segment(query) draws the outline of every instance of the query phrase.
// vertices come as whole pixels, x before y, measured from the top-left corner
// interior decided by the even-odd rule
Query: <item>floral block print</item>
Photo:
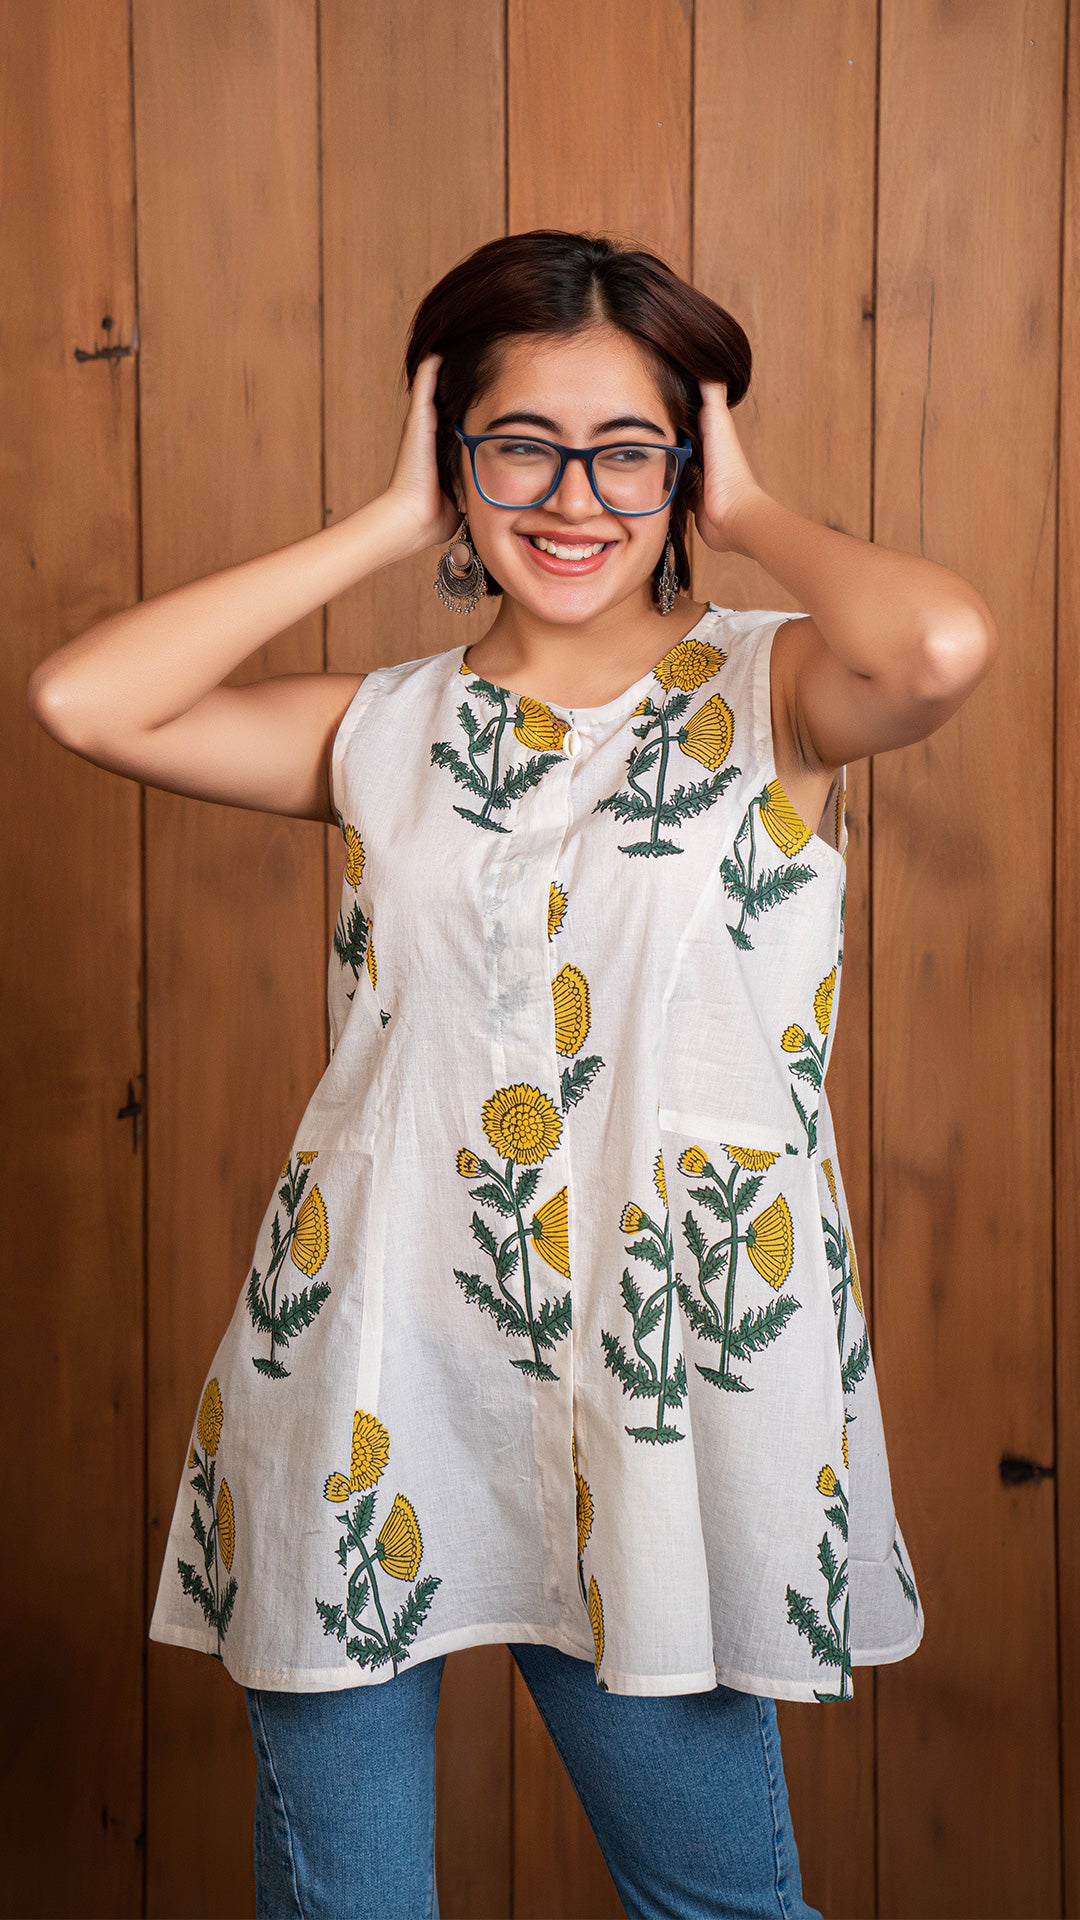
[[[454,810],[478,827],[500,833],[510,832],[509,826],[495,817],[536,787],[550,768],[559,763],[568,723],[558,718],[547,705],[528,696],[514,694],[481,678],[470,678],[469,691],[496,711],[482,721],[466,700],[457,711],[465,757],[451,741],[435,741],[431,747],[431,764],[449,768],[456,782],[476,798],[477,808],[456,804]],[[532,752],[504,767],[501,756],[509,749],[508,732]]]
[[[701,1178],[706,1184],[691,1189],[691,1197],[721,1222],[721,1236],[711,1241],[692,1210],[687,1210],[682,1231],[697,1266],[697,1291],[677,1276],[677,1292],[690,1326],[699,1337],[721,1348],[717,1368],[695,1363],[700,1375],[723,1391],[749,1392],[753,1389],[733,1367],[733,1360],[749,1366],[759,1352],[776,1341],[801,1303],[789,1293],[779,1293],[790,1275],[794,1257],[794,1230],[789,1204],[781,1191],[751,1219],[740,1233],[739,1221],[756,1202],[767,1171],[781,1157],[776,1152],[725,1145],[724,1150],[733,1166],[721,1174],[698,1144],[683,1150],[678,1164],[684,1175]],[[742,1246],[753,1269],[778,1296],[763,1307],[750,1306],[735,1320],[736,1283]],[[723,1302],[718,1304],[712,1289],[723,1283]]]
[[[849,1611],[847,1545],[848,1533],[848,1498],[831,1465],[822,1466],[816,1481],[818,1490],[826,1499],[835,1499],[835,1504],[826,1508],[826,1518],[843,1543],[838,1552],[826,1531],[818,1546],[818,1560],[825,1586],[824,1621],[811,1599],[790,1585],[786,1589],[788,1620],[810,1643],[813,1658],[826,1667],[839,1669],[839,1691],[831,1692],[815,1690],[815,1699],[825,1704],[852,1698],[851,1659],[849,1641]],[[845,1423],[842,1444],[845,1467],[849,1461]],[[836,1612],[842,1598],[843,1602],[842,1621],[838,1622]]]
[[[619,850],[632,857],[678,854],[684,850],[677,840],[663,837],[660,829],[678,830],[682,823],[714,805],[740,773],[738,766],[723,767],[734,738],[734,714],[718,692],[705,700],[683,726],[678,726],[691,702],[693,694],[723,665],[727,655],[706,641],[688,638],[675,644],[652,671],[666,692],[661,704],[646,696],[635,710],[642,723],[631,730],[641,744],[628,755],[624,785],[595,804],[594,812],[611,810],[619,820],[648,828],[648,837],[620,845]],[[673,749],[707,767],[711,778],[668,788]]]
[[[814,867],[794,861],[794,855],[808,845],[812,832],[796,813],[778,779],[770,780],[750,801],[734,839],[731,854],[721,862],[720,871],[726,893],[741,906],[738,922],[727,924],[733,942],[739,949],[750,950],[753,944],[746,925],[791,897],[800,887],[816,876]],[[755,817],[784,857],[784,862],[757,869],[758,847],[755,835]]]
[[[568,961],[555,975],[552,982],[555,1022],[555,1048],[561,1057],[571,1060],[573,1064],[562,1071],[560,1086],[561,1107],[564,1113],[580,1101],[605,1063],[598,1054],[583,1055],[581,1051],[590,1030],[592,1016],[588,981],[582,970]],[[567,905],[567,893],[552,882],[549,894],[548,930],[549,941],[561,928]]]
[[[277,1357],[277,1348],[286,1347],[314,1320],[331,1292],[329,1284],[314,1278],[325,1263],[331,1246],[327,1207],[317,1184],[305,1194],[309,1164],[316,1159],[318,1150],[298,1152],[285,1163],[280,1177],[284,1183],[278,1190],[280,1210],[276,1209],[271,1223],[270,1262],[264,1278],[254,1266],[246,1290],[247,1309],[256,1332],[270,1335],[269,1356],[253,1355],[253,1366],[265,1376],[277,1380],[289,1378],[289,1371]],[[285,1259],[313,1283],[291,1294],[280,1285]],[[281,1212],[287,1222],[282,1230]]]
[[[357,900],[346,918],[343,906],[339,911],[333,937],[333,950],[343,970],[349,967],[358,983],[362,968],[366,969],[373,991],[377,985],[377,966],[372,931],[372,915],[365,916]],[[347,850],[347,857],[343,877],[346,884],[357,890],[361,880],[366,858],[364,847],[358,831],[337,812]],[[353,998],[356,990],[355,986],[346,993],[349,1000]]]
[[[576,1487],[576,1505],[579,1591],[589,1616],[594,1642],[594,1667],[598,1676],[604,1652],[604,1621],[601,1594],[595,1576],[590,1576],[588,1588],[585,1587],[583,1556],[593,1523],[594,1509],[591,1492],[577,1465],[576,1438],[572,1428],[571,1437],[571,1451]],[[606,1680],[597,1678],[600,1690],[609,1691]]]
[[[347,1656],[372,1671],[390,1662],[395,1676],[428,1613],[441,1578],[429,1574],[417,1579],[423,1552],[421,1529],[412,1503],[398,1491],[372,1545],[366,1539],[374,1522],[377,1484],[388,1463],[390,1448],[389,1430],[374,1416],[359,1409],[355,1410],[349,1475],[331,1472],[324,1486],[324,1498],[336,1504],[347,1504],[354,1492],[362,1495],[354,1507],[338,1516],[344,1531],[337,1548],[342,1570],[348,1575],[345,1605],[316,1598],[315,1605],[326,1633],[345,1643]],[[416,1584],[389,1622],[379,1579],[381,1573],[401,1582]],[[354,1554],[358,1558],[350,1573],[349,1561]],[[370,1605],[375,1619],[364,1617]]]
[[[834,1171],[830,1156],[820,1163],[830,1192],[835,1219],[821,1215],[826,1253],[830,1268],[838,1277],[832,1284],[832,1299],[837,1322],[837,1335],[841,1361],[841,1378],[845,1401],[866,1373],[870,1363],[870,1347],[855,1255],[848,1223],[842,1219]],[[858,1313],[852,1343],[845,1354],[849,1297]],[[852,1420],[857,1416],[847,1409],[847,1419]]]
[[[906,1565],[900,1550],[898,1539],[894,1537],[892,1552],[895,1563],[894,1569],[902,1589],[916,1616],[920,1613],[920,1606],[914,1582],[909,1569]]]
[[[237,1580],[231,1576],[236,1540],[234,1501],[225,1477],[215,1487],[216,1461],[224,1420],[224,1409],[217,1376],[207,1382],[196,1422],[196,1442],[192,1441],[187,1466],[195,1472],[190,1484],[196,1495],[191,1518],[191,1531],[203,1555],[203,1573],[181,1559],[177,1563],[184,1592],[198,1604],[217,1637],[216,1658],[221,1659],[221,1643],[231,1619],[238,1590]],[[198,1502],[205,1502],[208,1512],[205,1519]],[[229,1579],[223,1585],[222,1566]]]
[[[816,989],[813,1002],[813,1015],[820,1042],[805,1027],[793,1022],[784,1029],[780,1042],[781,1049],[789,1056],[788,1067],[793,1079],[802,1082],[812,1090],[810,1104],[804,1105],[794,1084],[791,1088],[791,1096],[802,1126],[807,1136],[807,1155],[812,1156],[816,1152],[818,1114],[825,1069],[825,1053],[830,1026],[837,971],[835,964]]]
[[[472,1214],[472,1237],[492,1263],[495,1287],[474,1274],[455,1269],[455,1277],[467,1299],[492,1316],[508,1339],[529,1339],[533,1355],[510,1360],[511,1365],[536,1380],[558,1380],[559,1376],[540,1353],[553,1348],[571,1332],[572,1312],[570,1291],[535,1306],[530,1250],[564,1279],[570,1279],[568,1197],[566,1185],[550,1195],[525,1223],[536,1192],[542,1163],[558,1147],[563,1121],[553,1101],[540,1089],[521,1082],[496,1090],[482,1106],[481,1121],[489,1142],[506,1164],[501,1168],[464,1146],[457,1152],[456,1167],[462,1178],[482,1182],[470,1190],[472,1198],[499,1218],[512,1223],[505,1235],[493,1228],[478,1210]],[[521,1298],[510,1288],[520,1275]]]
[[[657,1155],[654,1167],[654,1184],[665,1210],[662,1223],[653,1218],[638,1202],[629,1201],[619,1217],[622,1233],[643,1235],[625,1247],[631,1258],[662,1276],[657,1285],[644,1291],[628,1267],[624,1269],[621,1288],[623,1304],[632,1324],[633,1359],[617,1335],[602,1329],[601,1336],[605,1363],[631,1399],[655,1399],[657,1417],[652,1425],[624,1428],[635,1440],[655,1444],[673,1443],[686,1437],[679,1427],[665,1419],[665,1408],[681,1408],[686,1394],[686,1362],[680,1349],[672,1355],[673,1307],[678,1278],[673,1269],[673,1252],[662,1154]]]

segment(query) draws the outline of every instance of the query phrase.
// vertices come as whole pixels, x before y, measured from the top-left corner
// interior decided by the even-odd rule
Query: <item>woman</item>
[[[470,1644],[508,1643],[564,1760],[630,1915],[806,1915],[780,1755],[774,1700],[849,1700],[853,1667],[903,1659],[922,1638],[922,1609],[895,1514],[850,1225],[824,1086],[842,963],[846,765],[927,735],[950,717],[989,669],[997,632],[978,591],[943,567],[820,527],[771,500],[749,470],[729,412],[749,388],[750,346],[735,320],[651,255],[581,235],[544,231],[491,241],[443,277],[418,308],[405,361],[412,398],[387,490],[332,528],[103,620],[38,667],[29,691],[36,717],[66,746],[131,778],[200,797],[338,824],[347,855],[328,978],[332,1057],[302,1116],[200,1400],[151,1623],[152,1638],[211,1652],[244,1687],[259,1768],[255,1848],[259,1914],[434,1914],[434,1724],[445,1653]],[[444,541],[434,587],[456,613],[498,596],[498,615],[481,638],[360,675],[300,673],[227,688],[224,677],[264,642],[367,574]],[[690,598],[689,513],[706,545],[756,558],[807,611],[729,610]]]

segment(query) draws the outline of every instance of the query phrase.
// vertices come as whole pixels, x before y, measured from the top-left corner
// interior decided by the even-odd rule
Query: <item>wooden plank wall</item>
[[[846,1711],[780,1704],[781,1734],[807,1898],[832,1920],[869,1916],[1080,1916],[1080,1228],[1078,812],[1080,565],[1080,0],[464,0],[42,0],[0,8],[8,96],[3,124],[2,595],[8,633],[7,896],[21,911],[4,959],[9,1021],[5,1145],[20,1205],[8,1273],[9,1573],[4,1584],[13,1727],[3,1763],[11,1915],[250,1915],[253,1767],[240,1689],[206,1658],[148,1645],[144,1631],[197,1395],[245,1274],[255,1231],[294,1122],[325,1061],[324,961],[340,883],[340,849],[331,830],[141,790],[62,752],[21,710],[33,664],[105,611],[298,538],[370,498],[388,479],[404,404],[398,370],[410,313],[430,282],[483,238],[544,223],[604,230],[657,249],[738,316],[755,348],[755,381],[736,423],[759,480],[798,512],[954,567],[984,591],[1003,633],[999,665],[956,718],[927,741],[851,769],[845,982],[831,1079],[900,1516],[927,1611],[926,1639],[910,1661],[857,1673]],[[438,1872],[444,1918],[619,1914],[607,1868],[509,1653],[492,1646],[448,1658],[438,1730]],[[236,675],[369,666],[450,645],[449,621],[430,590],[434,553],[377,575],[274,641]],[[794,605],[761,569],[696,548],[696,589],[728,604]],[[1039,1470],[1010,1481],[1008,1456]]]

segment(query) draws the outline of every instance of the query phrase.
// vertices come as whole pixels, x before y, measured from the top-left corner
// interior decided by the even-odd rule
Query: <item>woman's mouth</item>
[[[576,576],[593,572],[601,566],[615,543],[568,538],[557,540],[548,536],[523,534],[518,536],[534,562],[547,572],[567,576]]]

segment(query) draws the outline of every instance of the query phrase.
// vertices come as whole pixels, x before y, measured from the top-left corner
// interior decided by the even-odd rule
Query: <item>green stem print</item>
[[[494,817],[539,784],[545,774],[563,758],[561,748],[569,724],[557,718],[547,705],[524,695],[518,695],[485,680],[472,677],[468,691],[496,708],[494,714],[482,723],[466,700],[458,710],[466,757],[449,741],[435,741],[431,747],[431,763],[449,768],[455,780],[481,802],[479,809],[454,803],[456,812],[481,828],[506,834],[511,828]],[[500,770],[505,736],[508,727],[520,743],[533,750],[527,758]]]
[[[732,1359],[749,1365],[754,1355],[777,1339],[801,1303],[790,1294],[780,1295],[763,1308],[747,1308],[737,1323],[734,1319],[739,1248],[745,1246],[750,1263],[771,1288],[779,1291],[791,1272],[794,1254],[794,1235],[790,1207],[781,1192],[739,1233],[739,1219],[755,1202],[767,1170],[780,1156],[773,1151],[725,1146],[724,1151],[733,1163],[731,1173],[723,1178],[698,1144],[683,1150],[678,1163],[683,1174],[704,1179],[710,1184],[691,1189],[691,1196],[720,1219],[724,1229],[719,1239],[710,1243],[693,1212],[688,1210],[683,1223],[684,1236],[697,1264],[698,1295],[680,1278],[677,1293],[691,1327],[699,1337],[720,1346],[720,1364],[714,1368],[695,1363],[700,1375],[723,1391],[750,1392],[752,1388],[731,1366]],[[719,1305],[711,1289],[722,1280],[725,1289]],[[739,1183],[741,1171],[751,1176]]]
[[[798,888],[816,876],[814,867],[799,863],[770,867],[755,874],[756,848],[754,825],[755,812],[768,835],[788,861],[809,842],[812,833],[795,811],[778,780],[773,780],[751,799],[735,837],[730,856],[725,856],[719,868],[727,894],[742,906],[738,922],[727,926],[735,946],[749,951],[753,944],[745,925],[791,896]]]
[[[712,778],[666,791],[673,744],[712,770],[720,767],[731,747],[735,725],[730,708],[718,693],[705,701],[683,728],[675,728],[693,697],[684,689],[659,705],[647,696],[635,711],[642,715],[642,725],[631,729],[641,744],[629,753],[624,787],[598,801],[593,811],[611,810],[620,821],[649,825],[648,837],[618,846],[630,857],[678,854],[685,850],[675,839],[661,837],[661,827],[674,828],[713,805],[741,771],[733,765],[712,773]],[[643,784],[649,775],[655,775],[650,787]]]
[[[271,1379],[289,1378],[289,1371],[276,1356],[277,1347],[285,1347],[314,1320],[332,1290],[326,1282],[313,1279],[326,1260],[331,1242],[326,1204],[317,1185],[304,1197],[309,1165],[317,1156],[318,1150],[297,1152],[295,1172],[292,1157],[283,1166],[278,1196],[288,1221],[283,1234],[276,1209],[271,1225],[270,1262],[264,1279],[253,1266],[246,1293],[248,1311],[256,1332],[270,1335],[270,1356],[252,1356],[255,1369]],[[293,1294],[278,1290],[285,1258],[314,1283]]]
[[[780,1044],[783,1051],[791,1057],[788,1063],[790,1075],[810,1085],[816,1096],[812,1108],[804,1106],[794,1084],[791,1088],[791,1096],[807,1138],[807,1155],[813,1157],[817,1147],[818,1114],[825,1069],[825,1054],[832,1015],[837,969],[835,964],[816,989],[813,1002],[815,1024],[821,1037],[820,1043],[798,1023],[790,1023],[782,1034]]]
[[[644,1237],[625,1246],[630,1256],[663,1274],[662,1282],[644,1296],[628,1268],[624,1269],[621,1288],[623,1304],[632,1321],[632,1340],[636,1359],[631,1359],[618,1336],[603,1329],[601,1335],[605,1363],[631,1399],[652,1398],[657,1402],[655,1425],[624,1428],[632,1438],[654,1444],[671,1444],[686,1437],[676,1425],[664,1422],[665,1407],[681,1408],[686,1394],[685,1358],[680,1350],[672,1362],[671,1343],[674,1297],[679,1278],[673,1271],[673,1256],[662,1155],[658,1153],[653,1178],[665,1211],[663,1225],[653,1220],[637,1202],[627,1202],[619,1221],[623,1233],[643,1233]],[[644,1344],[661,1328],[659,1361]]]
[[[833,1221],[821,1214],[826,1253],[830,1269],[840,1277],[831,1286],[841,1364],[841,1380],[845,1401],[866,1373],[870,1363],[870,1350],[863,1303],[854,1251],[848,1226],[842,1219],[831,1157],[826,1157],[821,1164],[829,1189],[836,1217]],[[860,1317],[853,1343],[845,1356],[846,1326],[849,1295],[853,1300]],[[846,1419],[853,1420],[856,1416],[848,1410]]]
[[[238,1590],[237,1580],[231,1576],[236,1538],[234,1505],[228,1483],[224,1476],[215,1492],[216,1460],[225,1414],[218,1379],[214,1376],[205,1387],[197,1420],[196,1435],[202,1454],[192,1441],[187,1466],[195,1471],[190,1484],[198,1497],[192,1511],[191,1530],[203,1554],[204,1575],[182,1559],[177,1561],[183,1591],[198,1604],[217,1637],[216,1658],[221,1659],[221,1643],[231,1619]],[[209,1508],[209,1520],[204,1520],[198,1503],[201,1498]],[[223,1586],[220,1569],[222,1565],[230,1579]]]
[[[373,1523],[377,1485],[390,1456],[389,1430],[375,1417],[358,1408],[354,1414],[350,1475],[332,1473],[325,1482],[324,1497],[335,1504],[346,1504],[354,1492],[363,1494],[354,1507],[338,1516],[344,1531],[337,1550],[341,1568],[348,1575],[345,1604],[314,1600],[325,1632],[344,1642],[348,1657],[373,1670],[391,1662],[394,1676],[426,1617],[441,1579],[430,1574],[416,1580],[423,1552],[422,1535],[413,1504],[398,1492],[372,1546],[366,1540]],[[380,1572],[400,1581],[415,1583],[410,1594],[389,1622],[379,1584]],[[378,1624],[363,1617],[371,1602]],[[350,1554],[360,1556],[349,1573]]]
[[[590,1488],[577,1468],[576,1439],[572,1428],[571,1439],[571,1450],[576,1486],[576,1504],[578,1556],[577,1560],[579,1591],[589,1616],[594,1642],[594,1665],[598,1675],[604,1651],[604,1625],[602,1599],[595,1576],[591,1576],[587,1589],[584,1580],[583,1558],[585,1546],[592,1528],[594,1508]],[[606,1680],[598,1679],[597,1683],[600,1690],[609,1691]]]
[[[339,909],[333,937],[333,949],[343,969],[350,968],[358,983],[362,967],[366,967],[374,991],[378,979],[370,916],[365,916],[357,900],[346,917],[344,908]],[[356,891],[362,878],[366,855],[359,832],[336,810],[347,851],[343,880]],[[347,998],[352,1000],[356,986],[347,993]]]
[[[539,1183],[539,1165],[557,1148],[563,1122],[551,1098],[533,1086],[519,1083],[497,1090],[482,1106],[481,1120],[490,1145],[506,1160],[502,1169],[463,1146],[456,1155],[456,1168],[462,1178],[483,1182],[470,1190],[472,1198],[512,1225],[501,1239],[477,1210],[472,1215],[472,1237],[492,1261],[497,1291],[478,1275],[454,1269],[456,1279],[467,1299],[493,1318],[507,1338],[525,1338],[531,1342],[532,1356],[513,1359],[509,1364],[535,1379],[556,1381],[560,1377],[541,1355],[541,1349],[552,1349],[570,1332],[572,1321],[571,1292],[545,1301],[535,1310],[530,1250],[535,1252],[563,1278],[570,1279],[568,1197],[565,1185],[549,1197],[526,1224],[525,1214]],[[521,1299],[508,1284],[520,1270]],[[518,1166],[526,1169],[515,1178]]]
[[[810,1643],[814,1659],[827,1667],[838,1668],[840,1672],[839,1692],[815,1692],[816,1700],[823,1703],[851,1698],[851,1660],[849,1642],[849,1605],[846,1543],[848,1538],[848,1499],[832,1467],[826,1464],[821,1468],[817,1480],[818,1491],[828,1498],[836,1497],[836,1504],[826,1509],[826,1517],[844,1542],[839,1556],[826,1531],[819,1544],[818,1561],[826,1586],[824,1621],[808,1597],[789,1585],[786,1590],[788,1620]],[[836,1612],[842,1598],[843,1602],[842,1620],[838,1621]]]

